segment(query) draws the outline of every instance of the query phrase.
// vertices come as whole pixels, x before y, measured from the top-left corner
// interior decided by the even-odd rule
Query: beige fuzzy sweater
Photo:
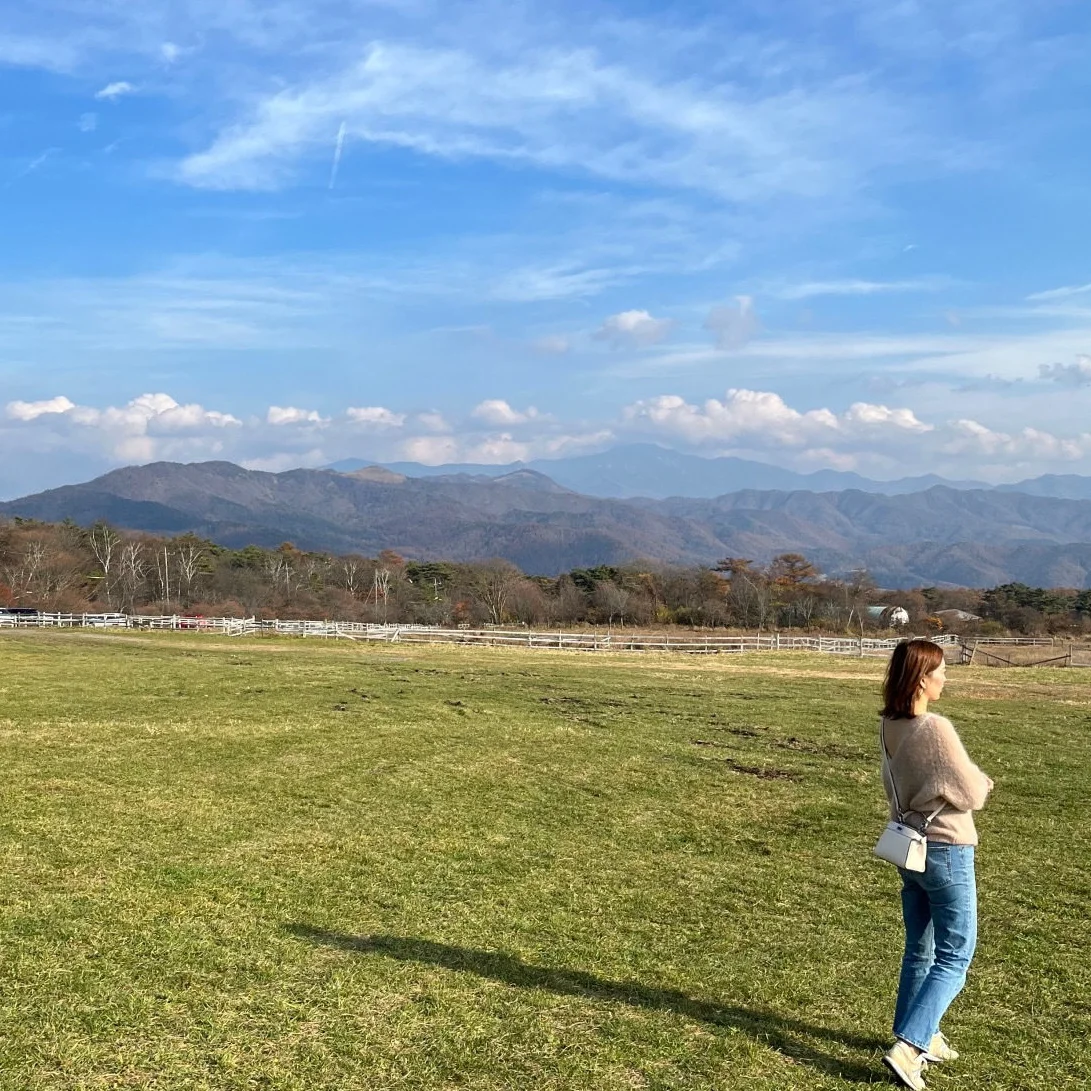
[[[992,787],[992,780],[972,762],[951,722],[942,716],[929,713],[909,719],[884,719],[881,726],[888,756],[883,780],[893,819],[897,818],[889,775],[893,776],[901,805],[910,821],[917,826],[942,802],[944,808],[927,829],[928,840],[952,844],[977,845],[978,839],[972,812],[982,808]]]

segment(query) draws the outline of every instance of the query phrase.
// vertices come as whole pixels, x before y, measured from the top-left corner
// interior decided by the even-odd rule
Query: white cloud
[[[972,419],[961,419],[953,422],[944,449],[948,453],[959,455],[984,456],[990,459],[1002,458],[1024,462],[1070,462],[1085,459],[1091,454],[1091,433],[1085,433],[1072,437],[1062,437],[1037,429],[1028,427],[1012,434],[993,430]]]
[[[408,439],[402,446],[404,460],[422,463],[426,465],[439,465],[461,461],[462,447],[454,437],[446,436],[425,436]]]
[[[894,436],[917,435],[930,431],[932,427],[918,420],[911,410],[857,402],[840,415],[827,408],[800,411],[788,405],[779,394],[766,391],[730,389],[723,400],[713,398],[696,405],[677,395],[663,395],[633,403],[622,414],[629,427],[694,446],[722,449],[741,446],[770,450],[780,447],[859,446],[867,442],[885,444]]]
[[[625,407],[614,421],[561,422],[547,414],[515,409],[504,399],[489,399],[461,418],[447,420],[434,413],[402,412],[380,406],[354,407],[322,419],[315,410],[273,406],[263,415],[242,416],[192,403],[184,405],[165,393],[147,393],[119,406],[84,406],[65,396],[8,403],[0,428],[0,464],[20,465],[18,478],[41,487],[84,479],[88,470],[151,460],[198,461],[214,458],[271,471],[326,464],[348,457],[385,461],[409,460],[432,464],[468,462],[497,464],[567,456],[602,449],[618,442],[651,441],[706,454],[733,454],[805,469],[824,467],[856,469],[872,477],[903,477],[909,470],[1005,480],[1056,470],[1091,469],[1091,435],[1081,430],[1065,435],[1034,427],[1005,427],[968,417],[925,419],[907,406],[858,401],[843,409],[795,407],[774,391],[735,388],[720,397],[697,402],[672,393],[642,399]],[[66,459],[70,469],[66,480],[34,478],[35,466],[46,459]],[[31,491],[9,482],[5,488]]]
[[[489,436],[426,436],[412,438],[403,445],[403,457],[407,460],[434,466],[452,463],[472,463],[494,465],[527,460],[533,453],[533,444],[516,441],[508,432]]]
[[[443,414],[437,411],[428,411],[416,414],[415,422],[427,431],[434,433],[447,433],[451,431],[452,427]]]
[[[89,133],[95,131],[98,121],[98,115],[93,112],[86,112],[80,115],[77,126],[81,132]]]
[[[933,426],[921,422],[911,410],[906,408],[891,409],[885,406],[859,402],[852,404],[843,416],[844,423],[852,425],[889,427],[912,433],[932,432]]]
[[[372,406],[368,407],[351,407],[346,410],[346,417],[352,423],[378,429],[389,429],[400,428],[406,423],[406,415],[394,412],[384,407]]]
[[[568,337],[561,335],[549,335],[537,339],[533,342],[531,347],[537,352],[543,355],[564,355],[571,351],[572,346],[571,341]]]
[[[659,343],[668,336],[673,326],[673,321],[666,319],[655,319],[647,310],[629,310],[608,317],[593,335],[594,339],[609,342],[614,348],[643,347]]]
[[[553,418],[534,409],[518,410],[502,399],[490,399],[459,420],[449,421],[437,412],[407,413],[379,406],[353,407],[324,418],[315,410],[271,405],[263,415],[239,416],[193,404],[182,404],[165,393],[147,393],[120,406],[90,407],[63,396],[37,401],[13,401],[7,405],[0,428],[0,466],[17,454],[23,488],[4,480],[3,485],[20,493],[86,478],[89,470],[96,472],[124,463],[143,463],[155,460],[192,461],[223,459],[254,469],[279,471],[298,466],[320,466],[345,458],[367,457],[377,461],[411,460],[432,463],[460,461],[498,464],[538,457],[553,457],[602,447],[614,436],[610,429],[561,427]],[[43,479],[25,471],[39,461],[34,454],[66,457],[72,469],[66,479]]]
[[[473,409],[471,416],[488,424],[498,426],[507,426],[526,423],[536,419],[539,415],[537,409],[531,407],[524,411],[515,410],[508,402],[500,399],[489,399],[480,403]]]
[[[239,465],[246,469],[274,473],[279,473],[298,468],[312,468],[319,467],[330,461],[322,449],[313,448],[302,452],[288,451],[261,457],[241,459]]]
[[[735,299],[734,303],[715,307],[709,312],[704,324],[704,328],[713,332],[716,338],[716,348],[722,351],[734,351],[742,348],[753,338],[760,328],[759,322],[752,297],[745,295],[738,295]]]
[[[122,407],[110,407],[102,409],[78,405],[64,396],[34,403],[14,402],[8,404],[8,414],[14,419],[29,421],[48,415],[63,416],[82,426],[144,431],[153,422],[168,430],[176,430],[208,424],[218,427],[241,424],[238,419],[229,414],[206,410],[197,404],[182,405],[168,395],[160,393],[147,393],[139,396]]]
[[[783,287],[774,291],[775,295],[784,300],[801,300],[823,296],[867,296],[871,295],[939,291],[951,286],[950,279],[937,277],[895,281],[873,281],[861,279],[849,279],[807,282]]]
[[[1027,301],[1034,302],[1046,302],[1091,292],[1091,283],[1082,285],[1061,287],[1031,294],[1026,297]]]
[[[74,406],[65,413],[78,425],[100,429],[107,433],[136,434],[181,432],[205,427],[220,428],[241,425],[241,421],[233,415],[203,408],[197,404],[180,404],[165,393],[147,393],[139,396],[122,407],[109,407],[103,410],[84,406]]]
[[[275,426],[300,423],[326,423],[326,419],[314,410],[307,410],[294,407],[288,407],[270,406],[267,411],[266,419],[268,423]]]
[[[100,100],[115,101],[119,98],[135,92],[136,88],[130,83],[126,81],[116,81],[108,84],[94,94],[94,98]]]
[[[1007,482],[1051,470],[1091,472],[1091,433],[1080,431],[1065,436],[1032,426],[1009,430],[991,427],[969,417],[927,421],[908,408],[857,402],[839,413],[826,407],[799,411],[774,392],[729,389],[725,397],[694,404],[677,395],[664,395],[635,402],[624,409],[621,433],[626,439],[654,440],[710,454],[732,454],[786,464],[802,470],[823,467],[854,469],[867,476],[885,478],[932,471],[953,478],[975,477]]]
[[[50,414],[64,414],[76,408],[76,404],[63,395],[51,399],[34,402],[14,401],[7,404],[6,411],[10,419],[22,421],[32,421],[43,415]]]
[[[1040,378],[1058,383],[1065,386],[1076,387],[1091,386],[1091,355],[1081,354],[1077,358],[1075,363],[1067,364],[1054,363],[1050,365],[1040,365],[1039,370]]]
[[[39,36],[28,36],[7,32],[0,35],[0,64],[30,68],[38,68],[54,72],[69,72],[76,66],[81,52],[77,43],[60,39],[55,35],[44,33]]]
[[[7,407],[8,418],[18,421],[49,450],[68,449],[76,462],[82,451],[122,462],[142,462],[158,458],[219,455],[225,449],[224,432],[242,427],[242,421],[231,414],[205,408],[197,404],[181,404],[164,393],[146,393],[123,405],[102,408],[80,405],[64,396],[37,402],[11,402]]]
[[[351,138],[447,159],[481,158],[584,173],[608,179],[706,191],[725,200],[759,202],[785,195],[810,199],[853,188],[871,168],[914,155],[918,166],[943,154],[938,145],[912,139],[914,126],[901,101],[862,79],[822,78],[812,71],[804,91],[794,81],[767,72],[765,81],[720,81],[688,72],[684,78],[662,75],[646,62],[629,66],[604,59],[595,49],[571,45],[505,50],[502,36],[494,36],[491,50],[476,42],[463,48],[410,45],[391,40],[366,42],[354,60],[266,96],[218,135],[207,148],[179,164],[179,178],[197,187],[271,189],[292,181],[302,160],[316,153],[343,119]]]
[[[54,155],[61,150],[56,147],[51,147],[32,159],[13,175],[7,181],[5,188],[9,187],[19,180],[35,172],[41,167]]]
[[[709,399],[697,406],[676,395],[664,395],[636,402],[624,411],[625,419],[631,423],[645,425],[650,430],[693,445],[730,445],[745,437],[758,438],[771,444],[801,445],[818,436],[833,433],[838,427],[837,417],[826,408],[802,413],[790,407],[775,393],[744,390],[728,390],[725,400]]]

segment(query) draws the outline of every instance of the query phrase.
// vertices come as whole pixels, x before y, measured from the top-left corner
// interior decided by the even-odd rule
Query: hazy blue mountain
[[[434,466],[403,462],[378,464],[392,471],[412,477],[431,477],[463,474],[478,477],[496,477],[528,468],[548,476],[559,484],[586,495],[616,498],[645,497],[656,499],[678,496],[709,498],[744,489],[803,490],[822,492],[849,489],[893,495],[919,491],[937,484],[955,488],[987,488],[983,483],[970,481],[951,482],[933,474],[894,481],[875,481],[851,472],[824,470],[803,474],[764,463],[733,457],[703,458],[666,449],[653,444],[632,444],[591,455],[499,465],[457,464]],[[375,464],[364,460],[351,459],[332,464],[330,469],[348,472]]]
[[[1034,495],[1068,499],[1091,500],[1091,477],[1069,474],[1065,475],[1049,474],[1015,483],[996,486],[997,491],[1008,492],[1019,492]]]

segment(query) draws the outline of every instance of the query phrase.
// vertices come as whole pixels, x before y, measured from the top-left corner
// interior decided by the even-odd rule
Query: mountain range
[[[371,554],[390,548],[408,557],[470,560],[504,556],[529,573],[552,575],[576,567],[641,560],[708,565],[727,555],[765,560],[782,551],[803,551],[831,576],[865,565],[881,585],[894,588],[932,584],[987,586],[1014,580],[1045,586],[1085,587],[1091,582],[1091,500],[1000,489],[938,485],[894,495],[860,489],[821,492],[797,489],[741,489],[712,498],[690,497],[623,499],[585,495],[532,468],[523,466],[497,475],[475,473],[476,467],[446,467],[457,472],[414,477],[390,467],[370,466],[351,471],[298,469],[277,474],[247,470],[227,462],[188,464],[164,462],[116,470],[83,484],[67,486],[0,504],[0,518],[18,516],[55,522],[69,517],[84,526],[100,518],[129,529],[172,534],[190,531],[228,546],[294,544],[304,549]]]
[[[534,470],[571,489],[587,495],[614,498],[646,497],[658,500],[676,496],[711,498],[745,489],[824,492],[850,489],[889,495],[911,494],[938,485],[960,490],[990,490],[1019,492],[1070,499],[1091,499],[1091,478],[1074,475],[1048,475],[1011,484],[992,486],[976,480],[950,480],[931,474],[886,481],[874,480],[852,472],[824,470],[803,474],[760,462],[733,457],[702,458],[648,444],[632,444],[589,455],[497,465],[475,464],[449,464],[434,467],[412,462],[379,463],[391,471],[415,478],[463,474],[475,477],[498,477],[523,469]],[[327,468],[349,473],[376,464],[365,460],[349,459],[330,464]]]

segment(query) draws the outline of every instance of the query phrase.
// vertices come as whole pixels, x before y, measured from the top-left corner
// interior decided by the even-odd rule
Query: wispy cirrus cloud
[[[0,33],[0,65],[38,69],[66,73],[76,67],[83,52],[76,40],[44,31],[40,34]]]
[[[785,300],[803,300],[825,296],[864,296],[921,292],[934,292],[949,289],[953,283],[950,278],[937,277],[889,281],[878,281],[862,279],[845,279],[807,282],[774,288],[771,294]]]
[[[61,150],[56,147],[51,147],[33,158],[6,181],[4,188],[8,188],[18,181],[32,174],[38,170],[55,155]]]
[[[333,75],[304,80],[268,96],[178,167],[178,179],[191,185],[227,189],[270,189],[288,184],[340,119],[353,139],[448,159],[485,159],[680,189],[697,189],[729,201],[760,202],[775,194],[811,198],[858,185],[868,170],[912,153],[931,159],[933,152],[910,136],[915,124],[895,98],[861,80],[815,80],[805,93],[726,82],[653,78],[607,60],[588,47],[527,50],[498,62],[467,50],[373,41],[362,47],[360,56]],[[850,145],[859,150],[849,158],[842,151]],[[859,139],[846,140],[846,125]]]
[[[1091,283],[1080,285],[1066,286],[1034,293],[1025,298],[1030,302],[1047,302],[1056,300],[1067,299],[1071,297],[1091,293]]]

